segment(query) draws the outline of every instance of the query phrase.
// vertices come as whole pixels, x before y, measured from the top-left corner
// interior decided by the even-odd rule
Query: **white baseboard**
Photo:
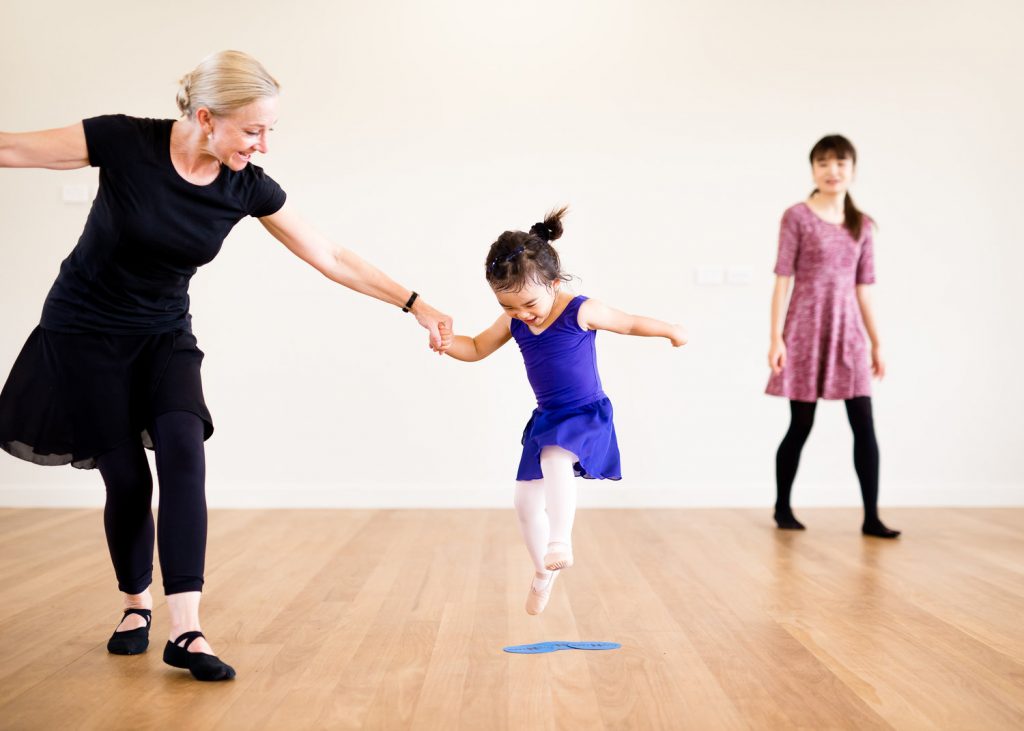
[[[346,509],[395,508],[509,508],[512,501],[511,486],[431,485],[380,484],[369,486],[347,484],[267,484],[225,485],[208,485],[208,503],[211,508],[333,508]],[[765,507],[774,502],[774,490],[771,484],[673,485],[634,485],[626,483],[580,481],[580,508],[666,508]],[[954,484],[932,485],[886,484],[883,489],[881,504],[885,507],[993,506],[1024,507],[1024,484]],[[0,485],[0,507],[96,508],[103,506],[104,494],[101,486],[90,487],[59,485]],[[859,507],[859,495],[855,485],[821,486],[801,484],[793,503],[800,507]]]

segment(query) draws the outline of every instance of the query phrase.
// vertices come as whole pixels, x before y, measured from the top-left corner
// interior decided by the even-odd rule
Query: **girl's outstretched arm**
[[[492,325],[475,337],[452,335],[449,330],[447,337],[451,338],[451,343],[443,352],[460,361],[472,362],[480,360],[490,355],[511,339],[510,324],[511,318],[503,313]],[[446,341],[446,328],[442,328],[442,342]]]
[[[647,317],[627,314],[592,299],[588,299],[579,308],[578,321],[581,328],[589,330],[604,330],[621,334],[651,337],[664,337],[670,340],[674,347],[678,347],[687,344],[687,334],[682,326]]]

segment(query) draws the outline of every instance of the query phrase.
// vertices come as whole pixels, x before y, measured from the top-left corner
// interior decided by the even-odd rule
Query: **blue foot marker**
[[[545,643],[511,646],[503,648],[505,652],[517,654],[540,654],[554,652],[561,649],[565,649],[560,643],[546,642]]]
[[[585,650],[606,650],[617,649],[621,647],[621,643],[607,642],[571,642],[567,645],[572,649]]]
[[[553,652],[566,649],[593,650],[608,650],[621,648],[621,644],[609,642],[543,642],[534,644],[511,646],[502,649],[506,652],[517,654],[540,654]]]

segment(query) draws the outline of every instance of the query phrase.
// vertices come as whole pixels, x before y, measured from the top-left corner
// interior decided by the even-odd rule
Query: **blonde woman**
[[[0,168],[100,168],[99,189],[79,241],[64,262],[44,304],[40,325],[29,336],[0,395],[0,446],[10,454],[38,464],[98,468],[106,486],[105,530],[119,588],[124,595],[124,616],[107,644],[111,654],[136,654],[147,650],[152,604],[153,543],[157,538],[170,622],[163,660],[201,680],[227,680],[236,673],[216,656],[200,627],[199,608],[203,584],[207,527],[204,443],[214,428],[204,399],[200,371],[203,356],[190,327],[188,284],[196,268],[214,259],[231,228],[246,215],[256,217],[277,240],[328,278],[355,291],[403,308],[430,332],[431,345],[440,351],[439,323],[450,328],[452,320],[348,250],[331,243],[293,212],[281,187],[252,162],[253,155],[268,152],[268,139],[278,116],[278,83],[257,60],[241,52],[225,51],[210,56],[182,79],[177,98],[180,119],[145,119],[119,115],[91,118],[60,129],[16,134],[0,133]],[[160,489],[159,523],[155,528],[151,510],[152,483],[143,445],[154,449]]]

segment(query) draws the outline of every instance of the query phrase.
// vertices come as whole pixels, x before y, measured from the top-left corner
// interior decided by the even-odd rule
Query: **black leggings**
[[[866,523],[878,521],[877,507],[879,475],[879,452],[874,430],[871,398],[866,396],[845,400],[848,418],[854,435],[854,466],[860,482]],[[797,471],[802,448],[813,426],[816,402],[790,401],[791,413],[791,424],[777,452],[777,494],[776,509],[777,513],[785,514],[791,511],[790,494]]]
[[[157,416],[149,430],[154,443],[156,466],[160,489],[158,520],[159,557],[166,595],[202,590],[207,532],[207,514],[205,491],[204,422],[191,412],[176,411]],[[106,486],[104,521],[108,545],[120,591],[138,595],[151,584],[153,571],[154,523],[151,509],[153,482],[145,452],[140,440],[133,440],[97,458],[97,464]]]

